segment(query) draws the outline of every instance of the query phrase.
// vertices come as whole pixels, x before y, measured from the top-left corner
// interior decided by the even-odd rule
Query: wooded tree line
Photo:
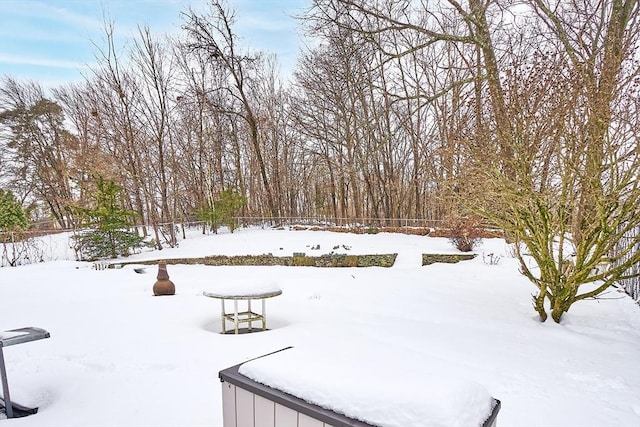
[[[185,10],[183,38],[170,40],[143,27],[126,51],[114,43],[113,26],[106,25],[106,43],[97,52],[97,65],[87,74],[86,81],[46,91],[36,82],[25,83],[7,75],[2,81],[2,173],[7,186],[23,201],[40,201],[62,228],[74,226],[68,206],[86,204],[95,174],[114,180],[126,189],[126,203],[148,224],[191,217],[202,206],[212,205],[216,195],[230,186],[248,197],[244,214],[262,216],[327,216],[349,218],[441,218],[457,208],[453,193],[477,184],[473,165],[490,165],[489,158],[502,158],[500,173],[517,169],[510,158],[525,163],[538,177],[537,187],[550,186],[560,165],[553,160],[569,130],[590,147],[575,147],[576,156],[592,149],[596,164],[614,148],[632,151],[638,136],[637,109],[637,2],[629,1],[548,2],[531,0],[520,4],[502,0],[455,2],[317,0],[301,19],[314,45],[302,54],[292,82],[281,81],[274,55],[246,50],[233,30],[234,12],[214,0],[206,16]],[[612,143],[602,145],[604,133]]]
[[[432,0],[313,0],[300,20],[309,39],[290,81],[281,80],[275,55],[248,50],[234,31],[235,15],[226,3],[212,0],[206,14],[184,11],[181,37],[170,39],[141,27],[127,50],[115,46],[113,25],[105,25],[106,42],[97,52],[97,63],[82,82],[46,91],[39,84],[5,76],[0,85],[0,157],[3,185],[25,203],[38,201],[41,215],[51,215],[63,229],[75,226],[74,209],[90,203],[97,176],[123,186],[125,208],[137,212],[140,223],[156,225],[171,220],[192,220],[197,211],[213,207],[220,194],[230,189],[247,198],[240,215],[265,217],[404,218],[441,219],[453,214],[476,214],[502,228],[537,261],[538,271],[522,270],[540,290],[533,303],[545,319],[544,300],[552,305],[556,321],[568,308],[567,301],[593,296],[574,292],[587,278],[582,273],[595,267],[624,233],[640,224],[639,164],[640,104],[639,6],[637,0]],[[572,258],[563,252],[565,236],[571,236]],[[575,284],[575,290],[554,289],[553,284]]]

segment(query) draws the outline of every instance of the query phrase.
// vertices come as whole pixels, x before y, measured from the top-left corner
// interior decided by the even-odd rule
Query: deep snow
[[[386,233],[367,235],[311,231],[243,229],[203,237],[195,232],[177,248],[135,255],[126,261],[190,256],[263,254],[286,255],[301,251],[313,256],[328,253],[399,253],[393,268],[239,267],[210,267],[199,265],[168,265],[168,272],[176,287],[176,296],[153,297],[156,267],[146,267],[147,274],[135,274],[133,264],[120,269],[94,270],[91,263],[74,262],[63,235],[49,239],[48,253],[55,261],[13,268],[0,268],[0,331],[27,326],[45,327],[51,334],[50,339],[8,347],[4,350],[13,401],[40,407],[39,413],[30,417],[1,421],[8,426],[223,426],[219,370],[291,345],[322,362],[368,367],[369,377],[352,390],[383,390],[391,371],[400,366],[419,375],[435,371],[444,378],[456,378],[478,384],[503,403],[498,419],[499,426],[604,426],[637,427],[640,423],[640,309],[630,298],[612,290],[607,300],[578,302],[559,324],[539,322],[530,302],[534,287],[520,273],[503,239],[486,239],[476,252],[501,256],[498,266],[483,263],[482,256],[455,264],[421,265],[421,253],[455,253],[446,239]],[[277,283],[284,293],[267,301],[269,331],[239,336],[220,335],[220,302],[201,294],[215,285],[257,280]],[[432,402],[441,395],[432,389],[424,392],[424,399]],[[338,388],[346,385],[339,374],[333,379]],[[397,390],[391,389],[381,399],[392,399]]]

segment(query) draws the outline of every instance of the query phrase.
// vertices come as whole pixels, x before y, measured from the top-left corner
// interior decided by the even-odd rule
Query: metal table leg
[[[238,300],[236,299],[234,299],[234,321],[235,333],[236,335],[239,333],[238,328],[238,318],[239,320],[238,313]]]
[[[225,300],[223,299],[221,299],[222,310],[221,314],[222,326],[222,333],[225,334],[226,334],[226,319],[225,304]]]
[[[0,374],[2,383],[4,402],[5,409],[7,418],[13,418],[13,410],[12,403],[10,397],[7,377],[5,364],[2,346],[0,346]]]

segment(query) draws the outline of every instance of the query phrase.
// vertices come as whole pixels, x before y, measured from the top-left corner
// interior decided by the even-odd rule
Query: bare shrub
[[[483,230],[480,219],[473,217],[461,218],[463,217],[451,217],[445,221],[445,228],[448,232],[449,242],[459,250],[463,252],[470,252],[482,242]]]
[[[10,266],[13,267],[20,265],[30,264],[44,261],[44,251],[42,247],[42,243],[32,236],[23,233],[15,232],[0,234],[0,267]]]

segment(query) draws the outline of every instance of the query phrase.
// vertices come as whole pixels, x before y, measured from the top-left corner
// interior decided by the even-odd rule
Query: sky
[[[83,73],[95,60],[96,47],[104,46],[104,21],[114,22],[116,41],[121,47],[136,34],[138,26],[147,25],[154,34],[178,33],[183,20],[180,13],[191,7],[196,11],[204,11],[208,6],[208,0],[0,0],[0,77],[6,75],[23,80],[34,80],[46,87],[53,87],[82,80]],[[300,13],[310,4],[310,0],[228,0],[229,7],[235,10],[237,19],[235,30],[246,46],[252,49],[277,53],[282,70],[285,75],[294,68],[299,47],[300,33],[299,24],[293,16]]]

